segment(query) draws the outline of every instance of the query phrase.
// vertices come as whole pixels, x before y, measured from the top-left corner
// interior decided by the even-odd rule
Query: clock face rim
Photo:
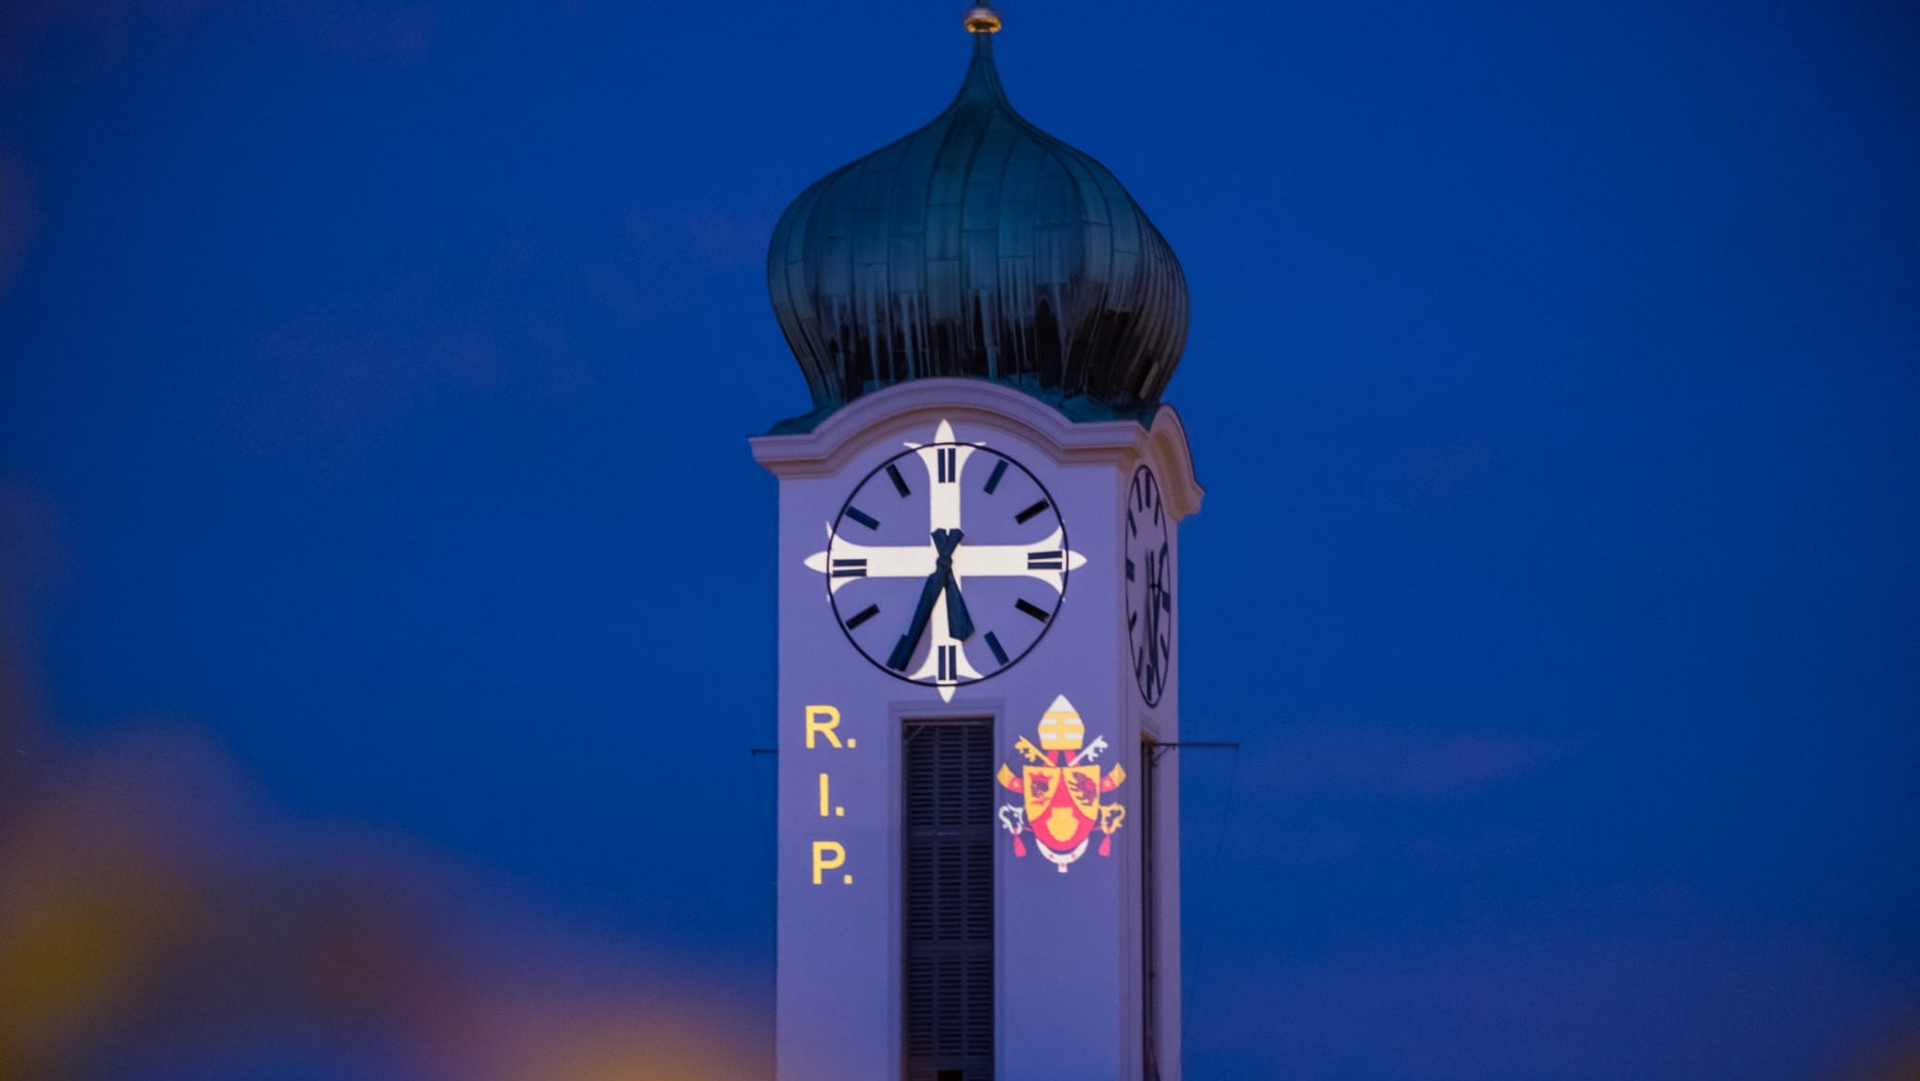
[[[1073,552],[1064,513],[1044,482],[1020,460],[990,444],[948,440],[907,447],[883,460],[853,485],[836,514],[826,552],[830,561],[834,543],[840,538],[847,511],[870,482],[904,458],[917,457],[922,450],[938,447],[967,447],[994,455],[1024,473],[1038,488],[1060,530],[1062,552]],[[1003,664],[977,678],[955,679],[946,684],[956,689],[983,683],[1012,669],[1037,648],[1054,626],[1063,604],[1070,580],[1070,560],[1065,560],[1060,568],[1061,585],[1047,618],[1039,632],[1027,646]],[[917,679],[891,667],[883,659],[872,656],[853,636],[838,605],[830,574],[825,587],[834,623],[855,652],[888,676],[917,687],[937,687],[943,685],[938,679]]]
[[[1158,532],[1163,544],[1169,547],[1169,570],[1171,562],[1172,523],[1166,517],[1164,492],[1158,478],[1147,464],[1143,463],[1137,467],[1129,484],[1125,506],[1130,511],[1143,474],[1152,488],[1160,521]],[[1169,610],[1165,637],[1166,643],[1162,666],[1155,670],[1159,673],[1158,685],[1150,690],[1145,683],[1145,671],[1136,672],[1136,686],[1147,706],[1157,707],[1163,697],[1170,674],[1174,640],[1174,627]],[[1143,574],[1141,583],[1126,582],[1126,606],[1130,617],[1137,613],[1135,606],[1136,590],[1143,591],[1147,588]],[[1123,540],[1123,556],[1130,560],[1134,555],[1138,533],[1129,533]],[[1129,657],[1137,656],[1141,643],[1131,619],[1129,625]],[[1163,592],[1172,592],[1163,586]]]

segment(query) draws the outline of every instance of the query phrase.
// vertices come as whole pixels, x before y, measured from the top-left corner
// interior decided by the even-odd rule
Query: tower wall
[[[1020,392],[982,381],[932,378],[878,391],[831,415],[809,433],[755,438],[754,456],[779,478],[779,702],[777,1075],[781,1081],[901,1078],[904,1059],[902,731],[909,721],[990,716],[996,757],[1017,778],[1029,762],[1017,746],[1044,744],[1039,722],[1064,695],[1085,728],[1079,752],[1101,737],[1108,747],[1094,759],[1104,819],[1116,819],[1110,836],[1095,827],[1078,858],[1053,863],[1030,827],[1017,857],[1005,807],[1026,808],[1025,794],[998,787],[994,847],[994,1076],[1004,1081],[1106,1081],[1142,1078],[1141,831],[1106,808],[1131,809],[1147,764],[1139,748],[1143,730],[1163,742],[1178,739],[1178,671],[1174,663],[1158,706],[1148,709],[1138,689],[1129,647],[1122,548],[1129,478],[1143,461],[1160,477],[1172,520],[1198,509],[1199,497],[1177,416],[1162,408],[1150,430],[1132,421],[1076,423]],[[961,447],[983,441],[1031,470],[1061,515],[1068,550],[1080,558],[1044,634],[1027,654],[996,675],[948,689],[905,682],[861,654],[829,599],[828,533],[856,486],[911,443],[931,444],[944,421]],[[1174,757],[1159,765],[1160,1078],[1179,1077],[1178,794]],[[982,580],[974,617],[984,629],[1005,616]],[[985,672],[979,631],[966,644]],[[888,512],[915,513],[905,494]],[[870,619],[904,619],[898,606]]]

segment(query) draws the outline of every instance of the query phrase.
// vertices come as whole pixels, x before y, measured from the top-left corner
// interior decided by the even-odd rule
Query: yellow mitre
[[[1064,695],[1059,695],[1043,715],[1038,727],[1041,748],[1050,751],[1078,751],[1083,745],[1085,728],[1081,717]]]

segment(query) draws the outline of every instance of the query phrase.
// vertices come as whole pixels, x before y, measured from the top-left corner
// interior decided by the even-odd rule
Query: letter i
[[[823,772],[819,776],[819,791],[820,817],[830,817],[829,780],[828,774]]]

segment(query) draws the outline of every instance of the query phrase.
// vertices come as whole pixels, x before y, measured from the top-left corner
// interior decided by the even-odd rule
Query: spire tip
[[[966,12],[964,23],[968,31],[975,34],[988,34],[997,33],[1002,27],[1001,16],[995,8],[987,4],[976,4]]]

